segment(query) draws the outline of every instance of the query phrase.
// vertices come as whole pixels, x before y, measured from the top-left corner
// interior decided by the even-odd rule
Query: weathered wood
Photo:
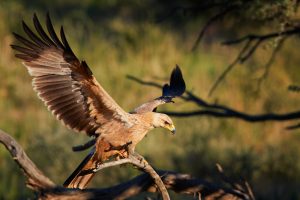
[[[235,183],[234,186],[226,187],[199,179],[193,178],[191,175],[161,170],[155,170],[138,154],[129,158],[102,164],[97,167],[97,171],[109,167],[127,163],[131,163],[147,173],[142,174],[128,181],[109,188],[95,189],[83,189],[85,190],[64,188],[61,186],[54,183],[39,170],[26,154],[20,145],[9,135],[0,129],[0,142],[5,146],[12,156],[12,157],[23,171],[27,178],[27,186],[32,190],[36,191],[39,199],[49,199],[54,200],[58,199],[62,200],[73,199],[83,200],[92,199],[102,199],[100,200],[113,199],[120,200],[135,196],[143,192],[158,192],[159,188],[163,190],[161,184],[167,189],[172,190],[178,193],[196,196],[203,199],[221,199],[225,200],[234,199],[241,199],[254,200],[253,194],[248,184],[241,184]],[[159,191],[163,193],[164,191]]]
[[[55,186],[55,184],[39,170],[36,166],[29,158],[20,145],[9,135],[0,129],[0,141],[7,149],[10,153],[12,157],[15,161],[20,167],[21,168],[28,179],[27,181],[27,185],[32,189],[36,191],[42,189],[51,188]]]

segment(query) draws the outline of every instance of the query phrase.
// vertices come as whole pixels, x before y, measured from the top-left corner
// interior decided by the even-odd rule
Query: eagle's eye
[[[164,121],[165,125],[170,125],[170,123],[166,121],[165,122]]]

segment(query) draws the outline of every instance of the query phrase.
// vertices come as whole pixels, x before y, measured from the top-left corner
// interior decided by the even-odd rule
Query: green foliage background
[[[86,136],[72,132],[55,120],[32,90],[30,77],[20,61],[16,59],[9,45],[15,42],[11,31],[21,33],[21,20],[25,20],[30,26],[34,11],[44,22],[46,10],[50,12],[54,24],[57,29],[63,24],[70,44],[77,56],[86,60],[98,80],[108,92],[125,110],[130,111],[136,106],[160,95],[160,91],[155,88],[140,85],[126,78],[126,75],[133,75],[144,80],[155,81],[162,84],[168,80],[169,73],[176,64],[180,65],[186,79],[187,89],[211,102],[217,102],[248,113],[287,112],[299,109],[299,94],[290,92],[286,89],[290,83],[298,83],[300,58],[298,54],[299,38],[289,39],[272,66],[268,77],[257,91],[257,80],[264,72],[263,66],[267,61],[273,47],[271,43],[266,45],[257,52],[252,60],[243,65],[237,66],[211,97],[207,97],[208,91],[218,76],[237,55],[239,48],[223,46],[219,43],[225,38],[232,37],[242,33],[259,31],[253,24],[244,24],[231,30],[234,19],[226,20],[209,30],[204,41],[196,51],[191,51],[199,30],[206,18],[184,18],[176,16],[159,24],[156,20],[160,13],[165,13],[171,4],[184,4],[179,1],[136,1],[56,0],[37,1],[21,0],[0,0],[0,128],[9,133],[19,141],[30,157],[44,173],[57,183],[62,183],[76,167],[86,153],[73,153],[70,147],[89,140]],[[220,163],[228,175],[237,178],[242,177],[249,181],[258,199],[300,199],[300,176],[299,145],[300,139],[299,130],[287,131],[285,127],[297,122],[276,122],[250,123],[234,119],[221,119],[203,116],[190,118],[173,118],[177,128],[177,135],[172,136],[163,130],[154,130],[138,145],[137,151],[142,154],[157,168],[187,173],[210,180],[216,180],[215,163]],[[34,194],[25,187],[23,175],[4,147],[0,147],[0,199],[19,199],[34,198]],[[93,180],[91,186],[98,187],[109,186],[127,180],[139,173],[128,166],[101,171]],[[263,1],[254,1],[253,8],[244,15],[253,15],[254,21],[267,15],[269,7],[258,6]],[[167,105],[160,109],[176,111],[195,110],[197,106],[177,99],[175,105]],[[174,199],[188,198],[172,194]],[[290,1],[273,1],[281,5]],[[286,9],[282,15],[289,15],[290,10]],[[272,28],[266,26],[262,31],[268,31]],[[185,1],[190,4],[195,1]]]

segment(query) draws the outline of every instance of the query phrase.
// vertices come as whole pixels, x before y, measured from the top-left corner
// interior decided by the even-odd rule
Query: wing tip
[[[170,80],[169,84],[165,84],[163,87],[162,92],[163,92],[162,96],[165,97],[172,97],[172,98],[180,96],[185,92],[186,87],[185,82],[183,78],[182,72],[178,64],[177,63],[171,73]]]
[[[38,18],[37,19],[37,14],[34,12],[33,16],[33,20],[37,20]]]
[[[22,27],[24,31],[26,36],[30,38],[28,40],[27,38],[20,35],[15,32],[12,33],[16,39],[25,45],[25,47],[28,47],[37,51],[39,51],[43,50],[52,46],[63,49],[68,57],[72,57],[72,59],[77,59],[70,46],[66,38],[64,31],[63,26],[61,26],[60,31],[60,37],[57,35],[54,29],[49,12],[48,10],[46,13],[46,28],[44,29],[41,24],[38,18],[38,16],[34,11],[32,19],[36,31],[33,31],[24,20],[21,20]]]
[[[182,77],[182,72],[178,64],[176,64],[172,72],[172,74],[175,73],[173,74],[178,74],[179,76],[179,73]]]

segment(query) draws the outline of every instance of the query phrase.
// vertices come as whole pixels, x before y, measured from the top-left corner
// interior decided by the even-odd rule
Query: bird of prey
[[[94,174],[93,170],[99,164],[113,157],[123,158],[134,153],[135,147],[145,136],[150,129],[161,127],[175,133],[175,127],[170,117],[165,114],[155,112],[157,106],[171,102],[174,97],[183,95],[185,88],[185,84],[181,71],[177,65],[171,74],[170,83],[163,86],[163,95],[138,107],[132,112],[128,113],[123,110],[102,87],[93,76],[92,72],[85,61],[80,61],[75,55],[67,42],[63,27],[60,30],[60,39],[54,29],[48,13],[46,19],[47,34],[41,25],[35,13],[33,17],[33,22],[36,32],[35,34],[23,21],[23,28],[28,38],[24,37],[16,33],[13,33],[16,39],[24,45],[11,45],[11,47],[17,51],[16,57],[23,60],[23,64],[27,69],[32,78],[32,84],[39,97],[56,118],[69,128],[78,132],[85,132],[88,136],[95,137],[95,143],[91,151],[78,167],[65,182],[64,186],[70,188],[85,188],[88,183]]]

